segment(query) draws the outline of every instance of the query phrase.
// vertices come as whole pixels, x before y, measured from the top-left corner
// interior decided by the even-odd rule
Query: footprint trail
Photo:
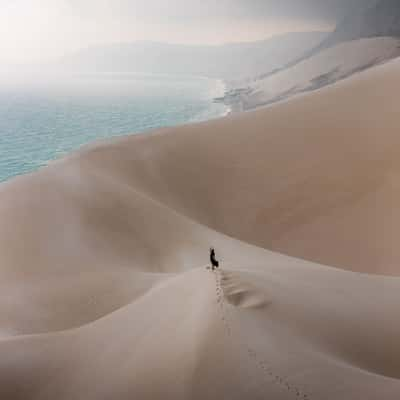
[[[256,351],[246,344],[246,353],[249,358],[256,366],[258,370],[264,374],[268,381],[278,385],[281,389],[290,393],[294,399],[311,400],[310,396],[298,387],[289,382],[289,380],[276,373],[267,362],[259,357]],[[229,310],[229,304],[225,301],[224,292],[221,282],[222,274],[219,270],[213,272],[215,276],[215,287],[218,308],[220,312],[220,317],[226,333],[228,337],[233,336],[232,323],[231,325],[232,314]]]

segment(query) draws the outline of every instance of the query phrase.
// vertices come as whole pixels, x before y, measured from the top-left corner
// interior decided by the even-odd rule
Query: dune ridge
[[[332,266],[363,272],[398,274],[399,247],[395,233],[399,224],[397,178],[399,167],[396,148],[399,144],[397,99],[400,88],[397,77],[400,62],[394,61],[312,94],[303,96],[281,104],[215,121],[169,129],[151,134],[129,137],[97,146],[72,156],[69,160],[87,169],[92,169],[110,176],[116,181],[121,181],[181,214],[221,232],[261,247]],[[355,252],[354,248],[363,248],[363,252]]]
[[[0,185],[0,398],[9,400],[132,399],[253,399],[398,400],[400,392],[400,321],[398,317],[400,286],[398,231],[398,127],[399,60],[323,90],[278,105],[217,120],[103,142],[83,149],[33,174]],[[215,246],[222,270],[207,271],[209,246]]]

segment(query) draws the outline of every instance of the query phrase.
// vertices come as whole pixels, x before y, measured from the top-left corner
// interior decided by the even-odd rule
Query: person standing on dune
[[[216,268],[220,267],[219,266],[219,262],[216,259],[215,251],[214,248],[210,248],[210,259],[213,272]]]

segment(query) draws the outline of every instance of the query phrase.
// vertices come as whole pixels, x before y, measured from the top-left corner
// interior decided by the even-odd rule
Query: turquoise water
[[[50,160],[57,158],[87,143],[97,139],[144,131],[159,127],[175,125],[214,118],[227,113],[225,105],[213,103],[213,98],[221,95],[224,89],[221,82],[197,77],[181,77],[162,75],[124,74],[101,74],[70,77],[51,82],[21,85],[0,85],[0,181],[4,181],[14,176],[33,171],[44,165]]]

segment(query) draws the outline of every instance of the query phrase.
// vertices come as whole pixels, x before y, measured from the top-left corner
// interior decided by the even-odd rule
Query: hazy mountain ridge
[[[321,46],[328,47],[341,42],[363,38],[378,37],[382,36],[391,37],[400,37],[400,2],[397,0],[379,0],[366,8],[363,12],[356,11],[347,17],[339,23],[335,31],[327,38],[322,42]]]
[[[348,42],[344,42],[330,48],[322,50],[312,57],[303,60],[290,68],[282,70],[263,79],[252,82],[244,89],[235,89],[229,92],[223,99],[237,110],[246,110],[282,101],[299,94],[319,89],[396,57],[400,56],[400,39],[388,37],[376,37],[374,38],[365,38]]]
[[[381,37],[400,37],[400,2],[397,0],[370,0],[368,5],[361,9],[357,8],[346,17],[339,22],[333,32],[329,34],[316,46],[306,51],[297,58],[275,71],[269,71],[257,77],[262,79],[282,70],[289,68],[303,61],[328,48],[333,47],[341,43],[364,38]]]
[[[324,39],[316,46],[306,51],[299,57],[277,70],[267,72],[256,77],[252,83],[243,82],[228,93],[222,100],[236,109],[249,109],[287,99],[296,94],[318,89],[391,59],[400,56],[400,2],[396,0],[379,0],[371,3],[361,10],[357,9],[341,21],[333,32]],[[283,85],[279,91],[276,86],[271,90],[270,83],[277,80],[283,81],[281,77],[295,74],[304,70],[302,63],[307,70],[314,69],[317,75],[311,76],[307,71],[304,77],[298,75],[296,84],[292,86]],[[370,40],[373,49],[365,48],[365,41],[374,38],[382,39],[377,41]],[[353,46],[353,53],[349,50]]]
[[[91,47],[69,56],[63,58],[59,64],[62,68],[73,71],[122,72],[138,72],[195,75],[230,80],[240,80],[274,70],[301,56],[304,52],[317,45],[326,36],[326,32],[304,32],[300,33],[289,33],[261,41],[245,43],[235,43],[215,46],[185,45],[150,42],[139,42]]]

